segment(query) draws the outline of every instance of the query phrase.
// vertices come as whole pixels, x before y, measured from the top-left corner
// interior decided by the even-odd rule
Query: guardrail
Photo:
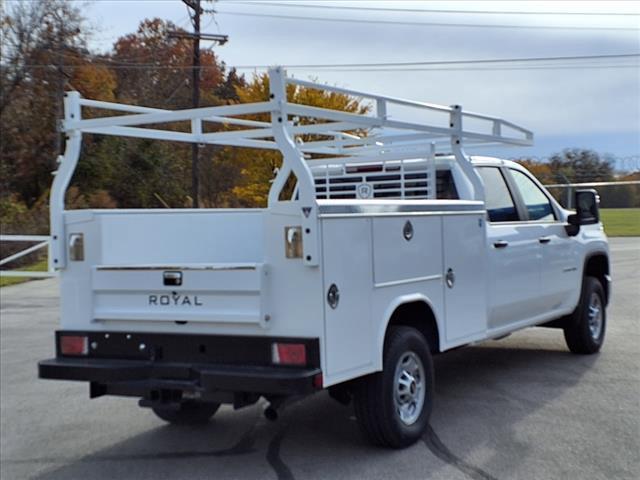
[[[48,259],[51,257],[51,237],[39,235],[0,235],[0,242],[37,242],[36,244],[24,249],[5,258],[0,259],[0,267],[41,249],[47,248]],[[48,278],[58,276],[49,266],[47,271],[0,270],[0,277],[16,277],[39,278]]]

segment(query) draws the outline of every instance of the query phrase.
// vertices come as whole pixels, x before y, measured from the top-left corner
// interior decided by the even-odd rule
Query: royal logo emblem
[[[361,199],[368,199],[373,197],[373,188],[371,184],[367,183],[361,183],[357,185],[356,189],[357,197]]]
[[[176,294],[172,293],[173,294],[149,295],[148,298],[148,305],[165,306],[202,306],[203,304],[197,295],[193,296]]]

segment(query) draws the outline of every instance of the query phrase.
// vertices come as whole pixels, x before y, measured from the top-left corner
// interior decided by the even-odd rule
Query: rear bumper
[[[84,381],[91,382],[91,396],[118,395],[151,397],[161,391],[186,392],[209,395],[213,394],[286,395],[306,394],[318,390],[321,380],[315,377],[321,374],[319,354],[319,342],[317,338],[302,338],[180,334],[164,334],[141,332],[107,332],[57,331],[56,336],[56,358],[39,361],[39,377],[45,379]],[[272,365],[272,346],[273,342],[289,342],[305,344],[307,363],[298,367]],[[65,335],[78,335],[87,337],[88,351],[86,356],[64,356],[60,347],[60,338]]]
[[[45,379],[88,381],[107,386],[128,388],[132,391],[138,390],[142,393],[151,390],[182,390],[187,391],[249,393],[277,395],[293,395],[310,393],[318,389],[314,385],[314,377],[322,372],[317,368],[297,368],[219,365],[195,365],[171,363],[157,363],[148,361],[71,358],[55,358],[38,362],[39,377]]]

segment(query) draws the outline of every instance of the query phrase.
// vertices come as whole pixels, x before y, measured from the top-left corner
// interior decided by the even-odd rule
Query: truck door
[[[509,169],[509,172],[526,208],[529,222],[537,222],[540,235],[537,239],[541,246],[541,284],[540,295],[545,312],[561,309],[568,306],[570,302],[575,301],[574,293],[580,284],[580,278],[579,257],[577,249],[577,244],[566,232],[562,223],[558,219],[549,199],[542,189],[527,175],[519,170]]]
[[[477,167],[478,172],[483,180],[485,188],[485,199],[488,215],[486,251],[488,260],[487,285],[489,302],[488,313],[489,330],[501,328],[527,319],[536,315],[542,311],[540,296],[541,245],[538,238],[544,234],[541,225],[533,225],[522,220],[513,196],[507,185],[504,175],[499,167]]]

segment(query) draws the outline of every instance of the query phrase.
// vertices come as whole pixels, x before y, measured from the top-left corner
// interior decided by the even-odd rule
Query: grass
[[[0,287],[3,287],[23,283],[31,280],[33,278],[27,277],[0,277]],[[48,267],[47,261],[48,260],[44,259],[26,267],[22,267],[18,270],[25,271],[47,271]]]
[[[624,209],[600,209],[601,218],[605,231],[608,236],[640,236],[640,208],[628,208]]]

